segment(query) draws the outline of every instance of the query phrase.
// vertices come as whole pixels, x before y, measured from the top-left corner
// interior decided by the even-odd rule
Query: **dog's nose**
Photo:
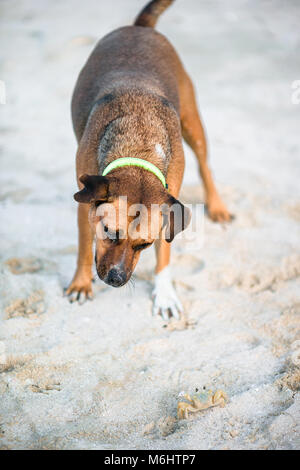
[[[112,286],[115,287],[119,287],[126,283],[126,273],[115,268],[113,268],[108,272],[107,279],[107,283]]]

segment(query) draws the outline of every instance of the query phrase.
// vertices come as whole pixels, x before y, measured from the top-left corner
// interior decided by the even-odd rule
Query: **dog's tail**
[[[135,26],[139,26],[150,27],[154,28],[159,16],[172,4],[174,0],[153,0],[148,3],[140,13],[136,19],[134,23]]]

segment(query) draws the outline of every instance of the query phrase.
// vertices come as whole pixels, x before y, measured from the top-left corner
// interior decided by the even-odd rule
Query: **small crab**
[[[189,412],[194,413],[211,407],[218,406],[224,407],[226,402],[229,400],[225,392],[221,390],[218,390],[214,393],[210,390],[203,389],[200,393],[196,388],[196,393],[190,396],[190,395],[184,392],[180,392],[178,396],[178,400],[177,411],[178,419],[187,419],[189,416]]]

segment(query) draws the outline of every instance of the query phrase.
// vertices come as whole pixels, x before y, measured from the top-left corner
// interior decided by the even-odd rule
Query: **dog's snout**
[[[108,272],[107,279],[107,283],[112,286],[115,287],[119,287],[125,284],[127,278],[126,273],[115,268],[113,268]]]

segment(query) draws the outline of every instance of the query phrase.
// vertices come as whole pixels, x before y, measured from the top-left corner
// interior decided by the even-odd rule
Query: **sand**
[[[179,240],[173,243],[172,269],[177,290],[186,312],[185,322],[167,326],[162,319],[151,317],[151,296],[154,258],[152,249],[144,253],[137,268],[134,285],[116,290],[97,281],[94,286],[95,300],[81,306],[69,303],[61,294],[72,277],[76,261],[76,204],[71,196],[76,191],[74,158],[76,149],[70,118],[70,96],[79,71],[98,38],[117,27],[131,22],[144,2],[136,0],[100,1],[1,0],[1,49],[0,78],[6,84],[6,104],[0,104],[1,166],[0,206],[1,213],[0,420],[0,449],[297,449],[300,443],[300,250],[299,119],[300,105],[292,102],[293,82],[299,78],[299,2],[289,0],[283,10],[281,2],[242,1],[218,2],[178,1],[162,18],[158,27],[175,45],[194,81],[209,139],[211,163],[220,192],[236,219],[232,225],[223,228],[205,218],[203,230],[192,243]],[[208,409],[187,420],[176,421],[177,394],[182,390],[191,391],[202,386],[225,390],[231,400],[225,407]],[[185,146],[187,161],[182,199],[188,202],[203,202],[203,193],[192,152]]]

